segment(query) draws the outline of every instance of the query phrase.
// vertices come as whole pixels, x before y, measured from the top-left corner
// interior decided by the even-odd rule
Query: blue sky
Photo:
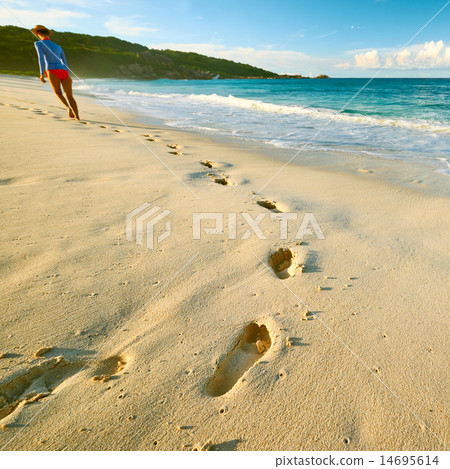
[[[450,77],[450,4],[402,51],[402,46],[436,13],[445,5],[447,0],[230,0],[223,1],[207,0],[122,1],[114,0],[43,0],[38,2],[25,0],[0,0],[0,24],[24,25],[8,10],[7,6],[30,28],[38,22],[52,29],[100,35],[111,35],[152,47],[192,51],[252,64],[280,73],[296,73],[316,75],[322,72],[334,77],[343,76],[366,77],[374,75],[380,67],[386,66],[380,76],[425,76]]]

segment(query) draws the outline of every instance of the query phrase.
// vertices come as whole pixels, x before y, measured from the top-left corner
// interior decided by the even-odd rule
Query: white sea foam
[[[266,98],[258,99],[239,98],[232,95],[225,96],[215,93],[192,94],[191,89],[200,86],[195,83],[188,86],[170,82],[156,85],[130,82],[123,83],[112,80],[89,80],[89,86],[104,99],[108,98],[108,105],[139,112],[163,120],[166,125],[188,129],[205,134],[235,137],[249,141],[264,143],[296,151],[305,145],[307,151],[341,151],[365,157],[378,157],[403,160],[418,159],[445,174],[449,173],[445,162],[450,154],[450,124],[445,117],[445,101],[442,106],[444,116],[440,122],[437,112],[422,113],[428,119],[421,118],[421,113],[409,114],[418,117],[404,118],[403,109],[395,106],[386,109],[395,117],[382,117],[386,104],[367,101],[367,111],[375,114],[366,115],[353,109],[351,113],[339,113],[335,110],[324,107],[318,108],[297,104],[293,95],[280,95],[288,102],[279,104],[267,102],[273,99],[268,93]],[[420,105],[415,105],[415,110],[420,110]],[[80,87],[80,92],[86,88]]]
[[[199,102],[212,105],[217,105],[273,114],[286,115],[297,115],[315,119],[326,120],[330,120],[352,124],[360,124],[370,126],[376,126],[395,127],[430,132],[442,133],[450,135],[450,126],[435,121],[415,119],[396,119],[368,116],[356,113],[348,114],[325,108],[316,108],[294,105],[282,105],[256,100],[236,97],[231,95],[227,96],[223,96],[215,94],[192,94],[170,93],[150,93],[135,91],[117,90],[115,95],[130,96],[138,96],[151,98],[173,100],[188,102]]]

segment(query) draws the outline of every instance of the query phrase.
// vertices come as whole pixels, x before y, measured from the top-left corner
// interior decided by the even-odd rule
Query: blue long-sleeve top
[[[40,74],[44,74],[46,70],[50,70],[61,69],[69,71],[69,70],[63,49],[58,45],[52,41],[48,39],[37,41],[34,44],[38,55],[40,71]]]

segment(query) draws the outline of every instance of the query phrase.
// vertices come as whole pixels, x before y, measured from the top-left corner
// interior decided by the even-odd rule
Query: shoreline
[[[0,413],[0,445],[9,444],[6,449],[61,450],[190,450],[209,446],[219,450],[442,450],[447,430],[445,411],[448,394],[445,387],[448,360],[446,346],[448,253],[445,246],[450,233],[446,176],[390,161],[365,162],[340,155],[319,161],[309,154],[283,172],[255,198],[255,194],[282,165],[271,149],[216,139],[142,122],[120,111],[119,115],[151,150],[115,122],[107,110],[87,99],[79,99],[82,122],[70,122],[52,92],[39,84],[1,77],[0,109],[5,135],[1,181],[3,222],[0,271],[5,287],[1,295],[0,394],[13,387],[15,377],[37,373],[50,395],[24,406],[24,388],[9,395],[19,405],[6,415]],[[172,234],[152,250],[126,240],[125,216],[145,202],[171,210]],[[239,362],[232,346],[251,324],[268,329],[264,358],[243,357],[250,365],[229,378],[219,364]],[[278,247],[297,250],[306,270],[282,281],[266,265]],[[193,239],[193,212],[224,214],[224,233]],[[305,213],[313,213],[326,239],[306,235],[301,243],[294,236]],[[286,239],[281,239],[274,211],[257,204],[269,200],[280,212],[297,214]],[[249,227],[241,213],[266,215],[259,225],[267,239],[244,238]],[[230,236],[229,213],[237,215],[236,239]],[[41,392],[35,377],[26,386]],[[232,385],[228,392],[221,394],[220,382]],[[210,160],[212,168],[200,164]]]
[[[430,171],[435,171],[448,177],[447,169],[444,165],[445,157],[440,158],[428,155],[407,155],[395,154],[389,155],[389,150],[384,154],[382,148],[361,149],[340,148],[338,143],[333,150],[332,143],[328,148],[302,151],[295,160],[302,164],[301,159],[305,160],[307,165],[334,166],[341,162],[352,159],[355,165],[360,161],[376,162],[374,164],[382,167],[384,163],[377,163],[378,160],[395,162],[392,167],[395,171],[395,163],[421,167],[426,173],[426,167]],[[285,162],[291,159],[303,145],[313,146],[312,142],[308,145],[308,136],[305,141],[300,140],[297,147],[279,145],[273,142],[274,136],[266,136],[269,141],[259,140],[254,135],[246,137],[242,135],[226,135],[227,129],[218,130],[211,133],[203,131],[199,128],[186,128],[170,125],[171,117],[164,118],[151,116],[141,110],[136,110],[130,119],[136,120],[139,111],[139,123],[158,125],[176,131],[186,132],[204,138],[222,143],[233,142],[239,142],[245,146],[258,149],[262,152],[267,153]],[[114,108],[126,113],[129,112],[129,105],[111,98]],[[78,90],[95,100],[95,95],[86,90]],[[260,105],[271,106],[276,106],[276,103],[261,102]],[[403,122],[401,117],[390,117],[396,121]],[[341,114],[348,119],[352,117],[346,114]],[[247,101],[242,98],[231,97],[234,99]],[[410,125],[415,119],[407,118],[411,120]],[[365,116],[365,118],[373,119],[371,117]],[[381,120],[381,115],[376,118]],[[424,130],[424,135],[428,134]]]
[[[301,151],[290,164],[299,166],[332,167],[334,172],[338,167],[353,174],[360,169],[376,172],[378,168],[391,183],[405,183],[418,181],[413,184],[419,184],[425,181],[429,184],[428,188],[437,194],[445,193],[449,175],[444,172],[446,168],[438,168],[435,162],[428,162],[412,156],[391,157],[383,155],[373,156],[369,153],[359,154],[355,151],[336,149],[329,150]],[[213,135],[203,133],[199,130],[174,127],[166,124],[164,119],[139,112],[131,113],[127,108],[115,105],[110,108],[117,114],[124,117],[123,122],[142,125],[150,125],[170,131],[182,133],[213,143],[239,145],[256,152],[262,153],[270,158],[276,158],[283,164],[292,159],[299,149],[295,148],[284,148],[268,142],[259,142],[238,136],[230,136],[217,134]],[[103,106],[92,90],[74,90],[74,94],[86,98],[91,104]],[[105,104],[116,101],[109,98],[101,97]],[[14,79],[19,76],[0,74],[0,78],[4,77]],[[30,82],[32,77],[20,76]],[[358,81],[362,78],[354,78]],[[416,78],[410,80],[422,80]],[[430,80],[438,80],[437,77]]]

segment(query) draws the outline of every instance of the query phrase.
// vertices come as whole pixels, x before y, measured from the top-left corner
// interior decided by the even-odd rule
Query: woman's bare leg
[[[73,118],[75,116],[74,115],[69,104],[63,95],[62,91],[61,90],[61,81],[57,76],[50,72],[48,72],[48,78],[51,85],[55,93],[60,100],[68,110],[69,112],[69,117]]]
[[[79,120],[79,116],[78,107],[72,93],[72,80],[69,75],[69,77],[65,79],[61,82],[68,101],[69,101],[70,105],[71,108],[74,113],[77,120]]]

